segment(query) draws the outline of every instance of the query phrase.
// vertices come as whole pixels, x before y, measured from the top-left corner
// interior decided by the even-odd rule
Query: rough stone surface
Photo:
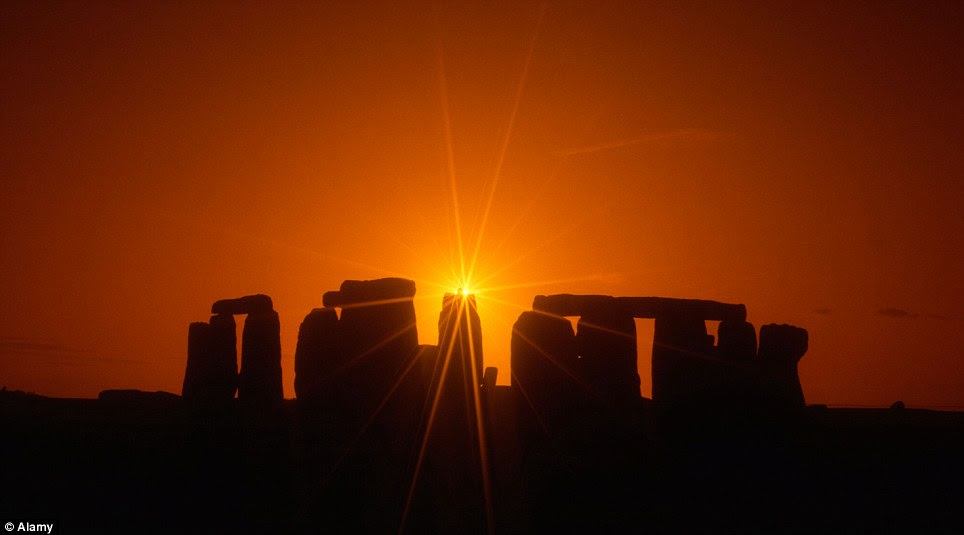
[[[215,302],[212,306],[211,313],[216,315],[221,314],[228,314],[232,315],[243,314],[255,314],[268,312],[273,310],[272,300],[269,296],[262,294],[257,294],[231,299],[223,299]]]

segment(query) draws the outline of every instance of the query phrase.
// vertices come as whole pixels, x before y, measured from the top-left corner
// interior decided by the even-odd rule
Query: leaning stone
[[[233,299],[223,299],[215,302],[212,306],[211,314],[251,314],[264,313],[273,310],[273,306],[271,298],[264,294],[256,294]]]

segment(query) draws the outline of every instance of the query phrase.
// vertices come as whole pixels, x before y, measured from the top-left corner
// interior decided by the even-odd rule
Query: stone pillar
[[[188,340],[187,360],[182,389],[182,397],[187,400],[198,400],[202,395],[205,379],[205,368],[210,357],[210,325],[203,322],[194,322],[189,325]]]
[[[295,390],[297,399],[311,401],[321,399],[324,395],[325,386],[322,382],[329,378],[344,363],[343,354],[340,345],[337,314],[334,308],[314,308],[305,318],[299,329],[295,358]]]
[[[587,310],[580,318],[575,337],[581,360],[585,380],[597,395],[618,407],[622,407],[638,401],[640,397],[640,380],[637,368],[637,343],[634,317],[623,312],[616,306]]]
[[[210,317],[210,349],[212,365],[214,373],[211,379],[212,393],[217,400],[224,401],[234,399],[238,386],[238,368],[236,322],[231,314],[221,314]]]
[[[242,338],[241,370],[239,379],[238,398],[243,403],[256,406],[273,407],[283,402],[283,391],[281,369],[280,320],[276,311],[271,311],[252,313],[247,316],[243,329]]]
[[[652,357],[652,385],[654,401],[676,404],[695,401],[707,387],[706,358],[713,353],[712,343],[707,335],[705,322],[702,317],[670,313],[659,316],[655,319],[654,342]]]
[[[761,371],[772,401],[776,404],[792,408],[803,408],[805,401],[798,373],[798,362],[805,354],[808,348],[808,332],[804,329],[789,325],[768,324],[761,327],[760,332],[759,357]]]
[[[576,401],[587,394],[589,385],[585,384],[580,369],[575,334],[570,321],[563,317],[549,315],[545,313],[527,311],[522,313],[513,326],[511,342],[511,388],[515,391],[520,415],[535,412],[534,416],[550,427],[567,416]]]

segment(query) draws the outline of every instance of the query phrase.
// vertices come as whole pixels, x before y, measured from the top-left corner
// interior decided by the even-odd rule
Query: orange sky
[[[964,406],[963,298],[964,114],[964,10],[958,2],[699,3],[583,2],[378,3],[360,7],[350,3],[60,3],[11,1],[0,7],[0,384],[47,395],[92,397],[105,388],[181,391],[188,322],[206,320],[213,300],[260,292],[270,294],[281,316],[285,394],[293,397],[293,352],[300,319],[342,280],[402,276],[417,280],[420,341],[435,343],[442,293],[458,285],[460,234],[467,265],[478,251],[472,283],[489,289],[479,295],[486,361],[507,381],[510,325],[536,294],[567,292],[704,298],[745,303],[752,323],[791,323],[810,329],[811,349],[800,365],[804,391],[810,403],[931,406]],[[648,353],[641,364],[645,392],[649,387]]]

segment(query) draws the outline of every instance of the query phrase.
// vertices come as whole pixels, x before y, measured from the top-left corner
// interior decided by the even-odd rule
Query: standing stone
[[[295,390],[298,400],[311,400],[320,399],[324,394],[324,381],[344,363],[341,357],[344,353],[340,350],[337,313],[334,308],[314,308],[305,318],[299,329],[295,358]]]
[[[720,322],[718,329],[717,355],[719,359],[719,374],[720,382],[717,394],[718,401],[728,403],[730,407],[738,410],[751,407],[759,403],[760,391],[759,370],[757,358],[757,338],[753,325],[745,321],[725,320]]]
[[[236,323],[232,315],[225,314],[212,316],[210,320],[210,349],[212,369],[212,374],[210,383],[212,395],[219,401],[226,401],[234,398],[238,387],[238,368]]]
[[[237,369],[235,327],[233,316],[214,316],[209,323],[192,323],[189,330],[188,359],[182,394],[185,399],[206,404],[226,402],[233,399],[237,385]]]
[[[760,332],[759,357],[761,370],[773,403],[792,408],[803,408],[805,401],[798,373],[798,362],[805,354],[808,348],[808,332],[804,329],[789,325],[768,324],[761,327]]]
[[[587,383],[595,393],[618,407],[624,407],[639,400],[640,396],[640,380],[637,369],[637,352],[636,331],[634,318],[620,309],[616,304],[615,298],[611,298],[613,305],[596,307],[584,311],[577,325],[576,344],[581,356],[582,372]]]
[[[476,386],[480,386],[483,374],[482,335],[481,326],[474,294],[467,296],[451,294],[446,294],[443,298],[443,308],[439,322],[439,348],[445,348],[447,342],[453,346],[453,364],[458,367],[463,367],[467,377],[474,374]]]
[[[716,378],[712,376],[712,370],[707,370],[707,359],[713,352],[712,343],[707,335],[705,322],[702,317],[682,314],[665,314],[655,318],[654,343],[652,358],[652,388],[654,401],[676,404],[698,401],[704,391],[716,382]]]
[[[756,334],[753,325],[744,321],[725,321],[720,322],[718,329],[718,351],[720,358],[726,361],[748,365],[752,365],[756,361],[757,349]]]
[[[210,325],[202,322],[194,322],[189,325],[187,360],[185,373],[182,388],[182,398],[189,400],[196,400],[202,397],[205,379],[205,368],[210,357]]]
[[[238,394],[239,400],[252,406],[273,407],[283,402],[281,365],[280,324],[277,312],[267,311],[248,315],[244,325],[242,337],[242,355]]]
[[[338,324],[341,357],[338,376],[334,379],[346,396],[346,412],[349,418],[365,422],[391,392],[417,352],[418,338],[413,300],[415,289],[414,281],[394,278],[366,281],[345,281],[338,292],[326,292],[323,300],[326,307],[341,307],[341,315]]]
[[[521,314],[513,326],[511,342],[511,387],[517,394],[516,398],[521,401],[519,409],[521,415],[531,413],[549,427],[565,418],[580,395],[587,391],[588,385],[584,384],[578,369],[580,365],[572,323],[567,319],[538,312],[526,311]]]
[[[480,459],[487,451],[483,442],[486,432],[478,426],[485,418],[480,389],[483,378],[482,362],[481,329],[474,296],[446,295],[443,299],[443,309],[440,315],[436,383],[432,385],[431,396],[439,395],[437,409],[426,439],[427,454],[419,489],[420,499],[415,514],[416,519],[425,514],[431,514],[431,523],[420,526],[421,530],[439,532],[464,531],[466,526],[486,527],[487,518],[485,482],[490,474],[484,474]]]

